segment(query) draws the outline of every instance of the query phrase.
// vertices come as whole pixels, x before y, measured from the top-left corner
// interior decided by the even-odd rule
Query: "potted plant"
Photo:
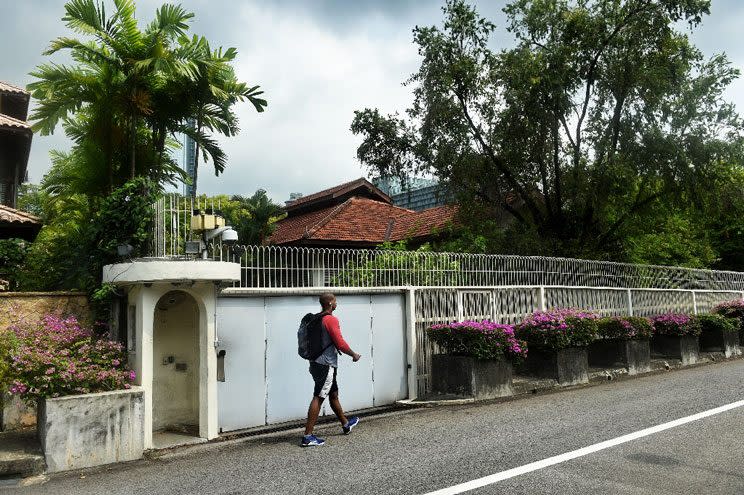
[[[512,361],[524,359],[527,353],[526,344],[516,339],[512,325],[504,325],[489,321],[466,321],[453,323],[432,325],[427,331],[429,337],[443,352],[432,356],[432,384],[434,393],[473,397],[477,399],[488,399],[512,395]]]
[[[653,333],[653,328],[650,320],[643,317],[609,317],[598,320],[598,339],[591,343],[589,347],[589,364],[593,366],[610,366],[619,365],[624,367],[628,370],[628,374],[634,374],[647,372],[651,370],[650,361],[650,339]]]
[[[738,319],[728,318],[719,314],[708,314],[697,316],[701,326],[701,333],[699,338],[700,350],[708,352],[723,352],[727,358],[731,357],[738,354],[739,337],[738,333],[739,327]]]
[[[736,320],[738,325],[739,343],[744,342],[744,300],[740,299],[726,301],[718,304],[710,311],[714,314],[717,314]]]
[[[590,312],[571,309],[558,309],[549,311],[534,313],[516,327],[516,336],[526,341],[531,352],[524,366],[529,374],[556,379],[560,385],[572,385],[588,382],[588,363],[587,346],[597,337],[597,314]]]
[[[54,472],[140,458],[142,454],[144,441],[143,422],[143,391],[131,387],[135,377],[133,372],[126,369],[126,354],[124,348],[118,343],[98,338],[91,329],[81,325],[74,317],[63,318],[55,315],[47,315],[37,322],[25,322],[11,326],[18,343],[11,356],[10,373],[11,377],[10,392],[37,406],[37,430],[49,472]]]
[[[680,359],[683,365],[696,363],[699,357],[699,348],[698,337],[701,331],[701,327],[699,319],[691,315],[670,313],[653,317],[652,322],[654,330],[652,345],[654,351],[664,356]]]

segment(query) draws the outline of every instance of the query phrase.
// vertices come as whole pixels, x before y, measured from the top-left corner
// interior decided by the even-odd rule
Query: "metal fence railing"
[[[664,266],[643,265],[579,259],[501,255],[358,249],[337,249],[267,246],[228,246],[217,243],[209,246],[209,258],[241,263],[242,280],[238,286],[261,288],[338,287],[442,286],[446,287],[549,286],[730,290],[744,290],[744,273]],[[154,215],[151,256],[189,258],[185,253],[185,243],[196,238],[191,231],[191,214],[196,209],[220,210],[220,203],[213,200],[185,198],[179,195],[166,195],[153,205]]]
[[[664,266],[642,265],[578,259],[479,254],[357,249],[335,249],[267,246],[239,246],[230,248],[223,247],[220,258],[240,262],[242,275],[239,287],[274,288],[320,287],[392,287],[396,286],[461,287],[541,286],[723,290],[744,290],[744,273]]]

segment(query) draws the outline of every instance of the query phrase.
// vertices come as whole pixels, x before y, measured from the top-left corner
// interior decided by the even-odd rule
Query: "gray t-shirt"
[[[329,366],[336,367],[338,366],[338,352],[324,324],[321,334],[321,340],[322,346],[325,350],[315,361],[316,363]]]

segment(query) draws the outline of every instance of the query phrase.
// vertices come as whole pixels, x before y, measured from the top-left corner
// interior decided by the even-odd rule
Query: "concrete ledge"
[[[157,258],[145,258],[126,263],[107,265],[103,267],[103,281],[120,285],[139,283],[155,283],[159,282],[186,283],[211,281],[226,282],[240,282],[240,264],[207,260],[180,261]]]
[[[49,473],[95,466],[138,459],[142,457],[144,449],[144,391],[137,386],[132,389],[71,396],[42,400],[39,405],[39,417],[37,429]]]

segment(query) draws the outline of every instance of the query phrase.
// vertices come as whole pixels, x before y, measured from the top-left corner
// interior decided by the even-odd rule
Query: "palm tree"
[[[245,244],[254,245],[263,245],[275,228],[275,223],[282,217],[283,209],[279,204],[273,203],[267,195],[265,190],[259,189],[252,196],[248,198],[238,195],[231,197],[231,201],[236,201],[240,203],[247,215],[235,215],[240,217],[238,218],[230,219],[237,231],[239,239]]]
[[[181,38],[181,51],[190,54],[189,59],[194,60],[197,67],[194,85],[182,101],[189,101],[193,120],[183,123],[178,130],[193,139],[197,145],[195,160],[192,192],[195,198],[197,189],[199,152],[201,150],[205,162],[209,156],[213,163],[216,176],[223,172],[226,164],[226,155],[219,147],[212,134],[216,132],[226,136],[236,135],[239,129],[237,117],[231,109],[236,102],[247,100],[252,104],[257,112],[263,112],[267,104],[266,100],[260,97],[263,93],[258,86],[251,86],[238,80],[231,65],[238,51],[234,48],[212,50],[207,40],[203,37],[194,36],[190,39]]]
[[[134,0],[114,0],[115,12],[108,17],[103,3],[93,0],[71,0],[65,6],[64,20],[70,29],[87,37],[87,42],[63,36],[55,40],[44,54],[51,55],[61,50],[70,50],[75,64],[70,66],[52,63],[40,65],[32,75],[39,79],[28,86],[39,103],[31,117],[35,129],[43,135],[51,134],[60,121],[77,145],[94,142],[101,151],[101,157],[92,158],[87,167],[106,174],[109,190],[136,176],[147,176],[159,182],[174,181],[184,176],[168,152],[176,144],[171,136],[177,132],[187,132],[212,159],[218,173],[224,169],[226,156],[209,132],[218,132],[231,137],[237,132],[237,120],[230,107],[237,101],[247,98],[261,112],[267,103],[258,97],[260,90],[237,81],[230,65],[235,55],[235,49],[211,51],[206,40],[198,37],[188,38],[185,34],[193,14],[176,5],[165,4],[158,9],[152,22],[142,29],[137,25]],[[189,130],[186,121],[196,118],[197,128]]]

